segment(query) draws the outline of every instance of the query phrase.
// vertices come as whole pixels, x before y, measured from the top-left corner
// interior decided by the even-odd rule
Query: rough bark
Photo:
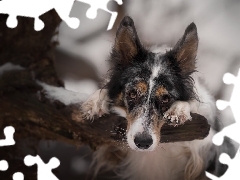
[[[52,51],[56,43],[51,41],[52,37],[56,34],[56,29],[61,21],[56,12],[53,10],[39,17],[44,21],[45,25],[44,29],[38,33],[34,29],[34,19],[32,18],[18,17],[18,26],[12,30],[6,26],[6,21],[9,15],[0,15],[0,66],[8,62],[19,65],[25,68],[25,72],[11,72],[1,75],[0,76],[0,139],[4,139],[3,129],[8,125],[13,125],[16,130],[15,137],[16,144],[13,146],[0,147],[0,160],[5,159],[8,163],[10,168],[6,171],[0,171],[0,179],[10,180],[15,172],[23,172],[25,180],[33,180],[37,179],[37,166],[28,167],[24,165],[23,158],[27,155],[24,149],[29,148],[35,152],[27,154],[36,155],[36,147],[41,137],[31,133],[31,131],[37,131],[42,127],[37,127],[27,120],[23,112],[25,107],[26,113],[28,111],[27,106],[22,106],[17,103],[20,100],[14,99],[15,97],[20,98],[26,97],[27,101],[31,101],[31,97],[39,87],[31,83],[33,79],[37,79],[46,83],[57,86],[63,86],[62,82],[58,77],[54,69],[54,62],[53,64],[54,56]],[[11,108],[5,111],[6,107]],[[43,137],[48,136],[43,133]],[[28,138],[23,140],[23,136]]]

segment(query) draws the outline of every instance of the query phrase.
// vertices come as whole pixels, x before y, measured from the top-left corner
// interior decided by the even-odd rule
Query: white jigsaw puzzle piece
[[[224,136],[226,136],[235,141],[239,143],[240,145],[240,125],[239,123],[236,123],[232,124],[224,128],[218,133],[214,136],[212,140],[214,144],[219,146],[222,145],[222,144],[224,140]]]
[[[60,164],[60,161],[56,158],[55,157],[51,158],[49,162],[46,165],[38,155],[34,157],[34,156],[29,155],[25,157],[24,160],[25,165],[30,166],[37,164],[38,168],[37,173],[38,174],[37,177],[38,180],[58,180],[58,178],[52,173],[52,169],[53,169],[57,168]]]
[[[223,110],[228,106],[230,106],[232,110],[234,118],[235,118],[235,123],[228,126],[222,129],[222,131],[215,135],[212,142],[219,146],[220,145],[223,143],[224,136],[226,136],[234,140],[240,144],[240,130],[239,132],[240,126],[240,113],[239,109],[240,105],[240,69],[237,77],[236,77],[229,73],[226,73],[223,78],[223,81],[227,84],[234,84],[234,88],[229,102],[223,101],[224,100],[219,100],[216,102],[216,106],[217,106],[219,110]]]
[[[5,160],[1,160],[0,163],[0,171],[6,171],[8,168],[8,162]]]
[[[107,6],[107,5],[110,0],[77,0],[77,1],[85,3],[90,5],[91,6],[88,10],[86,14],[87,17],[91,19],[95,19],[97,15],[97,10],[100,9],[101,9],[112,14],[109,22],[107,30],[113,29],[112,28],[114,23],[116,19],[118,14],[117,12],[113,12],[108,9]],[[114,0],[120,5],[122,5],[123,4],[122,0]]]
[[[222,100],[218,100],[216,103],[218,109],[223,110],[228,106],[230,106],[233,112],[233,113],[236,123],[240,123],[240,110],[239,112],[240,102],[240,70],[239,68],[238,76],[236,77],[233,75],[229,73],[226,73],[223,78],[224,83],[229,84],[234,84],[234,88],[229,102],[224,101]]]
[[[6,171],[9,167],[8,162],[4,160],[1,160],[0,163],[0,171]],[[13,174],[13,180],[24,180],[24,176],[21,172],[17,172]]]
[[[13,180],[24,180],[24,176],[21,172],[17,172],[13,174]]]
[[[2,0],[0,3],[0,14],[9,14],[9,16],[6,23],[9,28],[14,28],[18,25],[17,16],[22,16],[27,17],[34,18],[34,28],[37,32],[44,28],[44,22],[38,18],[40,16],[52,9],[55,9],[61,19],[67,23],[70,28],[77,29],[80,24],[80,20],[74,17],[69,17],[70,12],[74,4],[75,0]],[[107,30],[112,29],[114,23],[117,17],[118,13],[110,11],[107,7],[107,5],[110,0],[77,0],[77,1],[89,4],[91,6],[85,15],[89,18],[92,19],[96,18],[98,9],[102,9],[112,14],[109,23]],[[123,4],[122,0],[115,0],[119,5]]]
[[[239,168],[240,162],[240,149],[238,149],[237,153],[233,159],[230,158],[226,153],[222,153],[219,158],[219,161],[223,164],[227,164],[229,168],[228,169],[225,174],[220,177],[217,177],[207,172],[206,173],[207,177],[208,177],[213,180],[232,180],[230,179],[239,180],[240,178]]]
[[[219,99],[216,103],[216,104],[219,110],[223,110],[228,106],[230,106],[232,110],[234,118],[235,118],[235,123],[228,126],[224,128],[218,133],[213,137],[213,143],[219,146],[223,144],[224,139],[224,135],[232,139],[240,144],[240,130],[239,132],[240,126],[240,113],[239,109],[240,105],[240,69],[237,77],[229,73],[226,73],[223,78],[224,83],[229,84],[234,84],[234,88],[229,102],[224,101]],[[237,151],[237,153],[233,159],[230,158],[228,154],[222,153],[219,158],[219,161],[224,164],[227,164],[229,168],[228,169],[224,175],[219,178],[207,172],[206,173],[207,177],[208,177],[213,180],[226,180],[233,179],[233,176],[236,180],[240,179],[239,167],[240,163],[240,147]]]
[[[4,128],[4,131],[5,139],[0,140],[0,147],[3,146],[10,146],[15,144],[15,141],[13,137],[15,131],[14,127],[10,126],[8,126]]]
[[[7,26],[11,28],[15,28],[18,24],[17,17],[18,16],[30,17],[35,19],[34,24],[34,28],[37,32],[38,31],[43,29],[44,25],[43,21],[38,18],[42,15],[51,9],[55,9],[58,14],[62,20],[64,20],[71,28],[75,29],[79,26],[80,22],[79,19],[75,18],[70,18],[69,15],[75,0],[3,0],[1,1],[0,2],[0,14],[9,14],[9,16],[7,20]]]

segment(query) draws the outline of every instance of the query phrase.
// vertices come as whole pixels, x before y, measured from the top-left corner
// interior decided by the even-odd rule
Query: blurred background
[[[111,14],[102,10],[98,10],[98,16],[94,19],[87,19],[86,12],[90,6],[86,4],[76,1],[72,10],[70,16],[79,18],[81,23],[78,29],[74,30],[68,27],[64,21],[59,28],[59,33],[55,38],[59,41],[59,45],[56,50],[56,68],[59,75],[64,81],[66,89],[82,93],[90,94],[98,89],[109,67],[107,60],[114,40],[116,29],[120,21],[126,14],[133,18],[139,36],[143,44],[151,46],[160,46],[165,45],[172,48],[183,34],[186,27],[193,21],[197,25],[199,38],[199,47],[197,59],[197,65],[198,73],[204,77],[207,85],[216,99],[230,100],[233,85],[225,85],[222,81],[223,74],[227,72],[237,75],[240,65],[240,48],[239,44],[240,34],[240,1],[236,0],[212,0],[206,1],[194,0],[190,1],[182,0],[170,0],[166,1],[160,0],[123,0],[123,5],[119,6],[115,1],[109,3],[108,8],[119,13],[112,30],[106,31]],[[59,158],[61,163],[58,169],[57,175],[59,179],[91,179],[91,171],[88,170],[91,163],[92,153],[89,148],[84,146],[79,148],[52,141],[41,141],[39,148],[39,155],[47,162],[51,157],[55,156]],[[234,119],[230,107],[225,110],[219,112],[219,119],[221,119],[224,125],[229,125],[224,121],[227,119],[234,123]],[[115,177],[114,173],[109,172],[100,174],[96,179],[111,179]]]

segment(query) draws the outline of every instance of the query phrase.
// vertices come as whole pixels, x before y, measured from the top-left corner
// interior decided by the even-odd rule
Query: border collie
[[[208,169],[212,173],[218,175],[222,174],[225,168],[218,161],[219,154],[224,150],[228,152],[226,144],[217,149],[212,143],[212,137],[220,128],[216,115],[215,101],[208,91],[203,82],[197,75],[196,70],[196,59],[198,44],[198,37],[196,25],[192,23],[187,27],[182,37],[173,48],[163,53],[153,53],[142,45],[138,37],[133,21],[130,17],[126,16],[121,22],[116,34],[115,42],[110,55],[111,68],[108,81],[103,89],[96,91],[82,106],[82,110],[86,119],[92,119],[103,115],[113,111],[126,118],[128,123],[126,135],[127,139],[127,143],[130,148],[122,149],[118,147],[108,146],[101,147],[95,154],[95,159],[100,166],[110,163],[109,168],[115,168],[122,179],[141,180],[152,180],[156,179],[167,180],[184,180],[207,179],[204,171]],[[208,121],[211,126],[209,134],[205,139],[185,142],[167,143],[160,143],[159,135],[161,127],[165,121],[174,126],[180,125],[191,119],[190,112],[203,115]],[[230,141],[227,144],[231,146]]]

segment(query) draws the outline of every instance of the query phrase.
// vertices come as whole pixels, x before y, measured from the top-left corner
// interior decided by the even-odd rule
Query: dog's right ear
[[[134,57],[136,57],[140,50],[141,52],[142,48],[142,47],[135,28],[133,20],[128,16],[125,16],[121,22],[116,34],[115,43],[113,47],[113,49],[112,56],[118,61],[116,62],[118,66],[125,67],[134,60]]]

